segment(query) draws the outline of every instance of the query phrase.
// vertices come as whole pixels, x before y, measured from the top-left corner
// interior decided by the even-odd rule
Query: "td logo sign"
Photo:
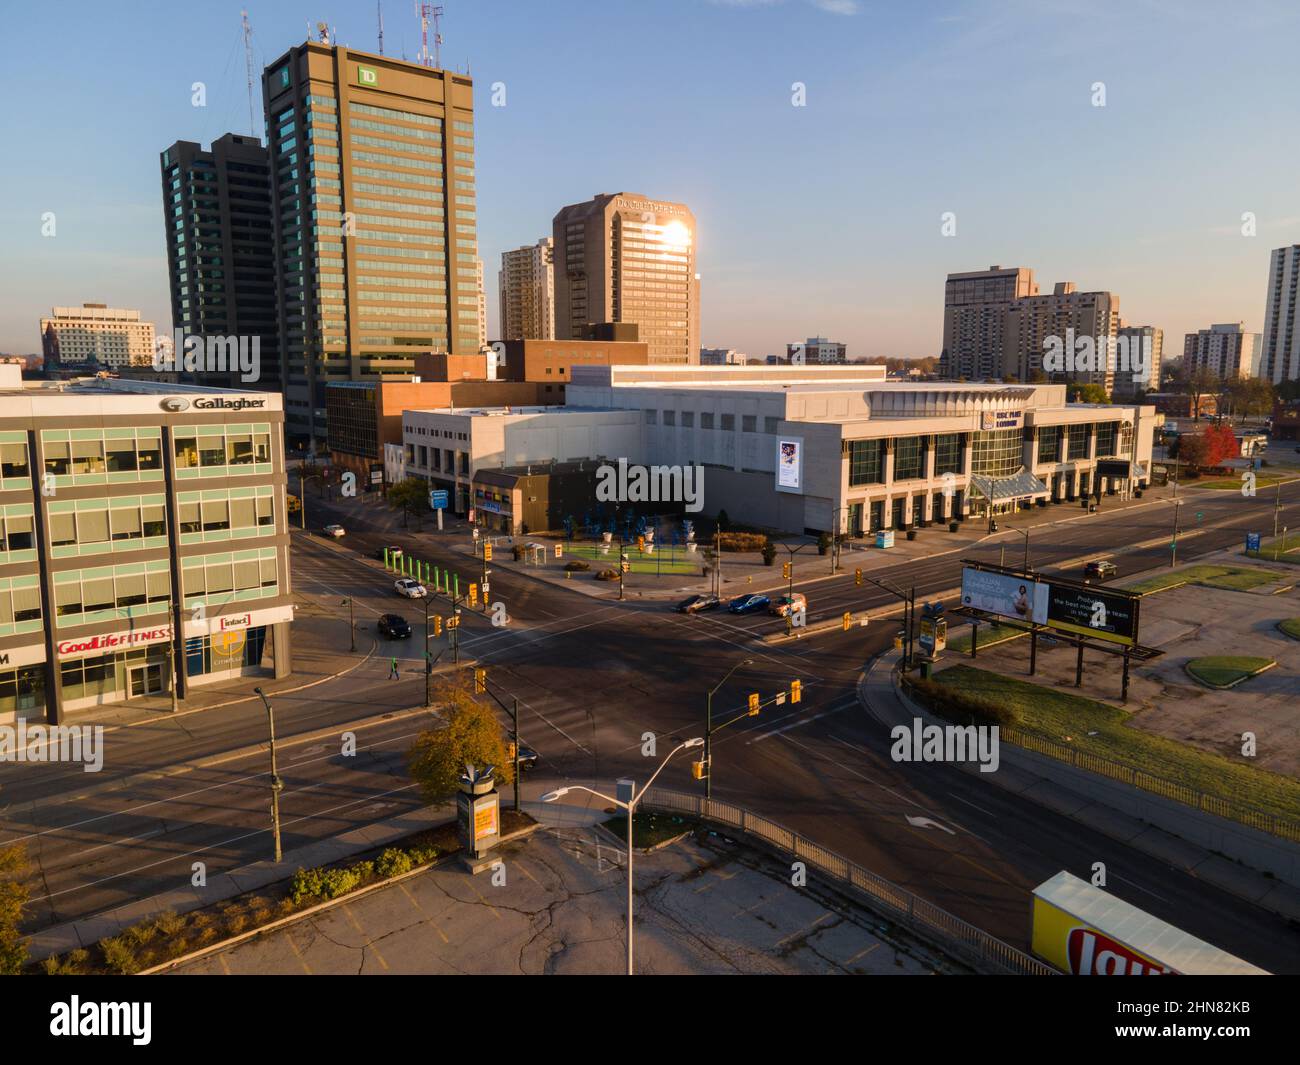
[[[358,81],[361,85],[376,86],[378,81],[377,77],[377,73],[373,68],[358,65]]]

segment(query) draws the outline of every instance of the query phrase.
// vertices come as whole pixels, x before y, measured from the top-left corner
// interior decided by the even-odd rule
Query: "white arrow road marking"
[[[938,828],[955,836],[955,831],[927,817],[914,817],[910,815],[905,815],[907,821],[912,827],[929,828]]]

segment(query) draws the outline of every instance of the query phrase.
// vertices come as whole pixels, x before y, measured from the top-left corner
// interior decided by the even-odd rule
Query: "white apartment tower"
[[[1258,376],[1275,384],[1300,379],[1300,323],[1297,318],[1297,301],[1300,296],[1300,243],[1273,250],[1271,259],[1261,353]]]
[[[1206,370],[1223,379],[1255,377],[1260,371],[1261,333],[1247,333],[1242,322],[1214,324],[1209,328],[1185,335],[1182,365],[1185,371]]]
[[[40,320],[42,344],[46,365],[79,364],[94,361],[114,369],[152,365],[155,345],[155,328],[153,323],[141,321],[141,312],[137,310],[112,308],[104,304],[87,303],[79,307],[53,307],[51,316]]]

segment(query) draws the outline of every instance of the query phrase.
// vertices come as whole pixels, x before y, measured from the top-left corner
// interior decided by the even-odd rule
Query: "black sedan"
[[[1085,581],[1098,580],[1104,580],[1114,577],[1118,574],[1118,569],[1115,563],[1105,560],[1092,560],[1085,565],[1084,572]]]
[[[391,639],[406,639],[411,637],[412,633],[411,626],[403,617],[393,614],[385,614],[380,616],[377,623],[378,631],[383,635]]]
[[[720,604],[720,599],[716,595],[708,594],[702,594],[689,597],[676,605],[675,610],[682,613],[692,614],[717,608]]]
[[[521,772],[526,772],[536,767],[539,757],[538,753],[533,749],[525,744],[520,743],[518,750],[518,754],[519,764]]]

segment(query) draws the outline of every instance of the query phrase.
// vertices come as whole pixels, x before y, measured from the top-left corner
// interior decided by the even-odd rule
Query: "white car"
[[[398,595],[408,598],[423,598],[427,596],[427,589],[415,579],[404,578],[395,581],[394,588]]]
[[[341,526],[337,524],[331,524],[324,527],[322,531],[323,535],[333,538],[339,538],[345,536],[345,529]]]

